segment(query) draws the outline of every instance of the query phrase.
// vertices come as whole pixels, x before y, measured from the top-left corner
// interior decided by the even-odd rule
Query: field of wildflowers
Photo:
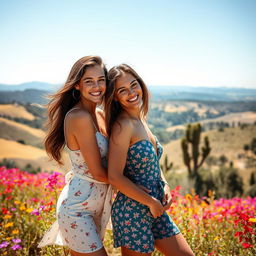
[[[1,199],[0,218],[0,255],[27,255],[31,256],[38,255],[56,256],[61,255],[68,255],[68,250],[62,248],[57,246],[49,246],[42,249],[37,248],[37,245],[43,235],[44,231],[48,229],[55,217],[55,205],[58,195],[64,184],[64,176],[59,173],[45,173],[31,174],[14,168],[8,169],[4,167],[0,167],[0,195]],[[196,195],[192,193],[184,196],[180,195],[180,187],[176,187],[172,192],[173,200],[172,206],[168,212],[179,227],[197,256],[217,255],[222,256],[229,256],[233,255],[250,256],[256,255],[256,198],[252,198],[214,199],[214,192],[209,192],[208,198],[200,198]],[[109,255],[119,255],[119,250],[112,249],[112,239],[111,233],[106,233],[105,244],[108,251]],[[157,250],[153,255],[161,255]]]

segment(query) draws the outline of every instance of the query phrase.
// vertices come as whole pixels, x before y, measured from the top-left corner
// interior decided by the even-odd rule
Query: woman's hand
[[[160,217],[164,212],[164,208],[160,201],[155,198],[151,198],[153,199],[149,205],[148,206],[150,210],[150,211],[154,218]]]
[[[171,191],[169,185],[167,184],[165,184],[164,191],[165,194],[163,199],[162,202],[165,211],[169,209],[172,203]]]
[[[146,188],[146,187],[142,185],[138,185],[139,189],[140,187],[144,192],[149,193],[151,192],[151,190]]]

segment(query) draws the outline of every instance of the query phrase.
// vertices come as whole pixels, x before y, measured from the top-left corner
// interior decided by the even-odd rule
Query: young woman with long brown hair
[[[109,85],[106,92],[105,110],[107,131],[110,138],[108,169],[109,182],[119,190],[112,207],[112,219],[114,239],[114,247],[121,247],[122,255],[127,256],[151,255],[155,247],[161,251],[164,255],[183,256],[192,256],[193,253],[186,241],[175,224],[165,211],[170,207],[171,203],[170,193],[170,189],[159,167],[159,162],[162,152],[162,147],[147,125],[146,118],[148,110],[148,91],[146,86],[142,79],[132,68],[125,64],[123,64],[112,68],[109,72]],[[149,192],[145,192],[140,186],[147,188]]]
[[[107,255],[102,243],[105,228],[110,214],[111,200],[111,189],[108,183],[106,165],[108,145],[103,111],[96,107],[102,103],[107,85],[107,70],[100,57],[96,56],[87,56],[78,60],[73,66],[65,84],[56,94],[52,95],[51,100],[48,105],[48,131],[45,140],[45,147],[48,154],[61,165],[61,152],[65,146],[68,152],[72,165],[72,169],[66,176],[67,183],[60,195],[57,204],[57,220],[46,234],[39,245],[41,247],[50,244],[55,244],[66,245],[71,250],[71,255],[75,256],[80,255],[103,256]]]

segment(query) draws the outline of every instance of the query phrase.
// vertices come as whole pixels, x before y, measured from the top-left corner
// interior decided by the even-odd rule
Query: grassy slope
[[[243,149],[244,145],[249,143],[253,137],[256,137],[256,125],[252,126],[248,126],[247,128],[241,129],[239,127],[231,128],[227,128],[222,132],[214,130],[202,133],[202,137],[207,136],[209,137],[210,143],[212,150],[210,155],[213,156],[218,157],[224,154],[229,160],[229,161],[233,161],[235,165],[239,165],[239,168],[243,167],[238,158],[238,154],[245,153]],[[173,162],[176,168],[181,169],[186,169],[183,163],[182,157],[182,153],[180,143],[180,139],[171,142],[165,145],[164,146],[164,152],[163,156],[167,153],[169,160]],[[164,157],[160,160],[163,161]]]
[[[18,118],[23,118],[29,120],[33,120],[36,118],[32,115],[34,114],[29,113],[23,106],[10,104],[2,104],[4,105],[0,105],[0,115],[11,116],[9,117]]]
[[[236,123],[240,122],[241,123],[254,123],[256,120],[256,113],[254,112],[243,112],[241,113],[235,113],[229,114],[216,118],[203,120],[199,122],[203,124],[205,123],[216,122],[223,122],[232,124],[233,122]],[[172,126],[166,129],[168,131],[173,131],[177,129],[185,129],[186,125],[175,125],[177,126]]]
[[[24,124],[17,123],[17,122],[0,117],[0,137],[5,139],[17,141],[17,140],[21,140],[25,141],[25,144],[33,145],[34,146],[38,146],[42,144],[42,140],[44,136],[44,132],[42,130],[30,127]]]
[[[0,138],[0,159],[4,159],[4,158],[15,161],[15,163],[17,163],[20,168],[22,168],[28,164],[30,164],[35,168],[41,167],[42,170],[55,171],[63,171],[63,172],[67,171],[70,167],[69,161],[65,152],[63,155],[63,159],[65,164],[65,168],[61,167],[58,166],[55,162],[51,161],[49,161],[49,158],[46,153],[45,150],[41,149],[28,145],[24,145],[16,142]]]

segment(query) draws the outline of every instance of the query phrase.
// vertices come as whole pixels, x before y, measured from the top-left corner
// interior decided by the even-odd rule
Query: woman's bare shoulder
[[[126,116],[121,116],[123,115],[119,116],[113,126],[113,131],[120,133],[124,133],[128,134],[132,132],[134,128],[134,124],[132,119]]]
[[[74,109],[66,116],[66,120],[67,124],[71,125],[71,126],[82,123],[92,123],[92,119],[91,115],[88,111],[80,109]]]

